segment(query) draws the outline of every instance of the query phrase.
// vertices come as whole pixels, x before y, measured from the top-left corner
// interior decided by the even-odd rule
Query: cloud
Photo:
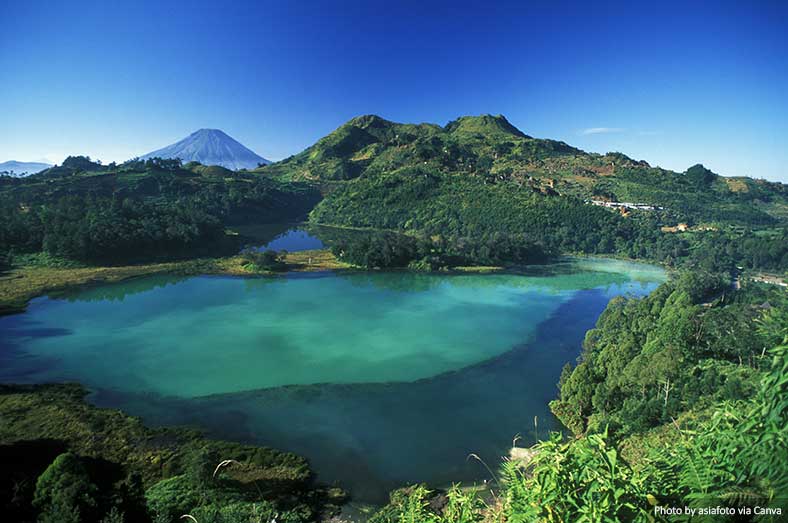
[[[620,133],[626,130],[622,128],[602,127],[595,127],[593,128],[587,128],[580,131],[581,136],[582,135],[610,134],[616,133]]]

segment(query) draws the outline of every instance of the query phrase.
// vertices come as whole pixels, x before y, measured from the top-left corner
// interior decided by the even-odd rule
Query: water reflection
[[[322,240],[303,224],[280,223],[278,224],[264,224],[243,226],[237,228],[238,232],[248,239],[246,247],[261,251],[269,250],[295,252],[309,250],[322,249],[326,246]]]

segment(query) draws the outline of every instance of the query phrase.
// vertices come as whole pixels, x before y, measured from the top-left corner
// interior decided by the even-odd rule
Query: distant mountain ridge
[[[267,164],[271,162],[252,151],[219,129],[200,129],[187,137],[173,144],[146,154],[139,158],[146,159],[157,157],[169,159],[179,158],[184,162],[196,161],[204,165],[217,165],[231,170],[254,169],[260,164]]]
[[[37,173],[51,167],[51,164],[40,162],[29,162],[8,161],[0,163],[0,174],[5,173],[9,173],[13,176],[24,176]]]

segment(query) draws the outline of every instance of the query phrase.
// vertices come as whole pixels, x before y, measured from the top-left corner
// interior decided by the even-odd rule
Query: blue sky
[[[680,172],[700,161],[720,174],[755,176],[788,183],[788,2],[497,2],[332,2],[219,2],[215,1],[49,2],[2,0],[0,4],[0,160],[62,160],[67,154],[86,154],[104,161],[119,161],[160,148],[204,127],[220,128],[266,158],[279,159],[300,151],[353,116],[374,113],[395,121],[441,123],[465,114],[500,113],[529,135],[559,139],[592,152],[618,151]]]

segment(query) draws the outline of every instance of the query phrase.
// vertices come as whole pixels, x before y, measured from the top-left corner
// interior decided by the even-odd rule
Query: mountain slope
[[[179,158],[184,162],[195,161],[205,165],[216,165],[233,170],[257,168],[259,164],[266,164],[270,162],[252,151],[220,130],[216,129],[200,129],[182,140],[161,149],[151,152],[140,157],[142,160],[157,157],[169,159]]]
[[[399,124],[371,115],[352,119],[304,151],[281,162],[258,169],[259,173],[291,179],[350,184],[357,196],[363,198],[363,187],[397,176],[409,177],[415,171],[428,174],[441,184],[475,184],[483,187],[500,186],[507,192],[569,197],[583,200],[641,203],[664,208],[670,215],[669,225],[679,222],[772,225],[788,217],[788,187],[782,184],[742,177],[725,179],[698,165],[680,173],[650,166],[647,162],[634,160],[621,153],[594,154],[583,151],[560,141],[533,138],[522,132],[500,115],[465,116],[441,126],[432,124]],[[418,176],[407,183],[416,183]]]
[[[49,164],[38,162],[29,162],[7,161],[0,163],[0,174],[4,173],[8,173],[12,176],[23,176],[36,173],[53,166]]]

